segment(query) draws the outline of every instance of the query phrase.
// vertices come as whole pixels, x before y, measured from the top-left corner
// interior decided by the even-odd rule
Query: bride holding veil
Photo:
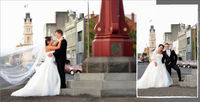
[[[38,54],[38,57],[30,70],[26,71],[17,71],[20,73],[8,73],[11,72],[13,68],[10,71],[9,69],[3,70],[0,71],[0,76],[10,83],[10,84],[17,85],[24,83],[24,81],[30,78],[24,87],[12,93],[11,96],[24,96],[22,97],[29,96],[46,96],[59,95],[60,93],[60,77],[58,73],[57,67],[54,63],[54,57],[48,57],[48,54],[54,52],[54,50],[59,49],[61,45],[61,42],[57,45],[59,46],[54,46],[53,41],[51,37],[45,37],[45,43],[46,45],[44,49],[45,51],[44,56],[45,54],[45,59],[43,63],[39,66],[36,65],[39,63],[39,59],[41,54]],[[64,40],[62,39],[60,39],[60,41]],[[41,50],[44,48],[40,49]]]
[[[161,87],[168,87],[173,84],[172,78],[171,77],[166,69],[166,67],[162,62],[162,58],[163,56],[162,51],[164,47],[164,45],[160,44],[153,53],[151,57],[151,61],[152,60],[148,66],[147,67],[141,78],[137,81],[137,88],[140,89],[152,88]]]
[[[36,72],[35,73],[27,83],[24,87],[12,93],[11,96],[44,96],[59,95],[60,91],[60,78],[58,73],[57,68],[53,61],[54,61],[53,55],[52,57],[48,57],[47,55],[53,51],[60,48],[61,44],[60,42],[58,45],[59,46],[53,46],[53,41],[51,37],[45,37],[46,48],[45,49],[46,54],[45,52],[46,57],[44,61],[39,67],[35,67]]]

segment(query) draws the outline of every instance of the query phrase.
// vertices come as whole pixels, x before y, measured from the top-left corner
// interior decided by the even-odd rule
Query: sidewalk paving
[[[165,88],[157,88],[143,89],[139,89],[138,92],[138,96],[191,96],[196,97],[197,95],[197,88],[182,87],[175,85],[173,85],[173,86]]]
[[[0,102],[156,102],[155,99],[143,99],[139,98],[141,99],[134,97],[106,97],[100,98],[87,96],[85,95],[74,97],[65,95],[53,96],[34,97],[11,97],[10,94],[17,89],[4,89],[0,91]]]

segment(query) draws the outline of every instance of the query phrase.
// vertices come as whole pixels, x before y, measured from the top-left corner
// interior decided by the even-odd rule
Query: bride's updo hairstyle
[[[159,44],[158,48],[159,47],[162,46],[164,50],[164,45],[163,44]]]
[[[45,43],[46,47],[50,42],[51,40],[51,36],[46,36],[45,39]]]

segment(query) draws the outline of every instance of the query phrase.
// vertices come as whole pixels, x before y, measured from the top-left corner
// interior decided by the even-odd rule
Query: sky
[[[55,1],[50,1],[46,0],[42,1],[34,1],[28,0],[30,1],[21,1],[1,1],[1,31],[0,35],[1,39],[0,44],[0,52],[5,52],[16,47],[16,45],[23,41],[23,28],[25,13],[29,11],[32,18],[33,24],[33,34],[34,40],[33,38],[34,43],[40,43],[41,39],[43,39],[44,35],[44,23],[55,23],[55,11],[65,11],[69,10],[76,11],[78,15],[80,13],[85,13],[87,16],[87,0],[71,0],[63,1],[65,0]],[[156,0],[123,0],[124,6],[124,11],[126,15],[130,15],[131,13],[135,13],[137,17],[136,16],[137,24],[137,51],[138,53],[142,52],[144,48],[148,46],[149,33],[150,25],[154,25],[156,32],[156,41],[157,45],[163,42],[163,36],[164,32],[170,32],[170,24],[184,23],[187,25],[193,25],[197,23],[197,5],[156,5]],[[100,13],[101,0],[90,0],[89,5],[89,11],[91,14],[93,10],[96,15]],[[27,9],[23,6],[28,4]]]

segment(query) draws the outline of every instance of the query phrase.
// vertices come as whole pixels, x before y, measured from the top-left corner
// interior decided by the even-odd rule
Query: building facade
[[[66,16],[70,17],[65,21],[64,33],[65,32],[66,39],[68,43],[67,50],[67,57],[69,61],[70,59],[71,64],[76,64],[76,23],[77,21],[76,14],[75,12],[71,12]]]
[[[178,33],[180,30],[180,24],[171,24],[171,32],[165,32],[164,35],[164,43],[168,43],[171,50],[172,49],[174,48],[177,47],[176,44],[172,44],[177,41],[178,37]],[[173,46],[174,45],[176,46]]]
[[[172,36],[172,32],[165,32],[164,35],[164,43],[168,43],[170,47],[170,49],[173,45]]]
[[[186,32],[186,60],[191,60],[192,58],[192,30],[190,24],[188,27],[187,25]]]
[[[80,64],[84,61],[85,57],[84,50],[84,45],[85,37],[84,39],[85,33],[85,22],[84,15],[83,17],[81,13],[79,19],[76,14],[76,12],[70,11],[72,12],[68,13],[68,18],[65,22],[64,30],[66,38],[67,42],[68,40],[67,53],[67,58],[70,60],[71,64]]]
[[[186,33],[185,24],[181,24],[180,27],[180,31],[178,33],[178,39],[179,47],[178,47],[180,58],[181,56],[182,60],[186,60]]]
[[[60,29],[63,30],[63,35],[67,41],[67,54],[66,56],[69,61],[70,59],[71,64],[78,64],[82,63],[85,58],[84,48],[84,44],[85,26],[85,21],[83,13],[82,15],[81,13],[79,19],[76,14],[76,12],[72,11],[68,11],[66,12],[56,12],[55,15],[55,23],[48,23],[44,25],[44,32],[45,36],[52,36],[54,40],[55,38],[56,40],[55,31],[56,29]]]
[[[164,43],[169,43],[171,47],[170,48],[174,50],[175,50],[176,54],[183,60],[185,61],[188,60],[196,60],[197,56],[196,54],[197,50],[197,27],[195,24],[192,28],[190,25],[184,26],[186,25],[182,23],[180,24],[172,24],[171,27],[171,32],[165,32],[164,35]]]
[[[85,18],[83,18],[81,17],[76,25],[77,26],[76,29],[77,27],[76,32],[76,42],[77,40],[76,45],[77,43],[76,47],[77,45],[76,51],[77,49],[76,55],[76,60],[77,58],[76,62],[77,61],[76,63],[78,64],[82,63],[85,59],[85,52],[83,51],[85,51],[84,47],[85,37],[84,38],[85,34]]]
[[[56,29],[60,29],[64,31],[65,21],[67,21],[68,17],[67,19],[67,16],[69,12],[69,11],[65,12],[56,12],[55,15],[55,23],[46,23],[44,26],[44,35],[47,36],[53,36],[51,37],[55,40],[56,39],[55,32]]]
[[[179,45],[179,44],[178,40],[175,40],[172,44],[172,49],[174,50],[177,55],[179,55],[179,49],[178,51]]]

